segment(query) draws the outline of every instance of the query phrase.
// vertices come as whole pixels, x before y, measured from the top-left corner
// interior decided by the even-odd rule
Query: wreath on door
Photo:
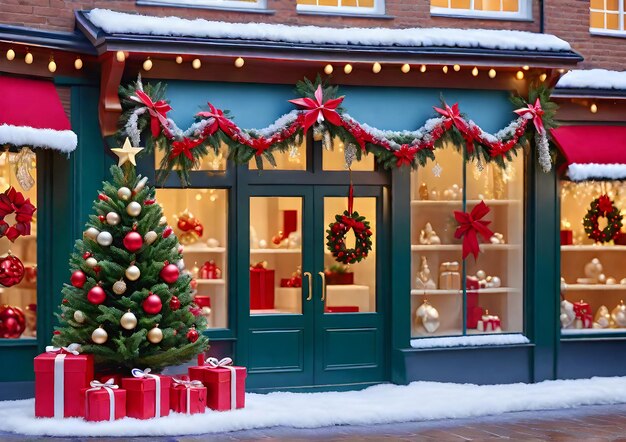
[[[612,241],[618,234],[622,226],[622,216],[619,209],[615,205],[608,195],[605,194],[595,199],[590,203],[590,208],[584,218],[583,223],[587,236],[594,241],[602,243]],[[604,229],[600,230],[598,220],[601,217],[606,217],[607,221],[607,225]]]

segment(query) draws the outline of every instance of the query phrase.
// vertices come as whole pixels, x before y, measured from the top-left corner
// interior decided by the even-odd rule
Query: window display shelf
[[[299,312],[295,312],[287,310],[275,309],[251,309],[250,312],[251,315],[255,315],[276,314],[300,314]]]
[[[259,248],[255,249],[254,248],[250,249],[250,254],[299,254],[301,253],[301,249],[283,249],[279,248],[275,249],[263,248],[264,249]]]
[[[461,290],[449,290],[439,289],[429,290],[425,290],[411,289],[411,295],[418,296],[443,295],[462,295],[463,291]],[[508,287],[501,287],[497,288],[486,288],[473,291],[479,294],[487,294],[510,293],[521,293],[519,289]]]
[[[411,203],[412,206],[458,206],[462,205],[462,200],[412,200]],[[473,200],[469,199],[471,200],[467,200],[467,205],[472,206],[477,204],[483,201],[489,206],[502,205],[508,205],[520,203],[520,200],[508,199],[503,199]]]
[[[199,284],[212,285],[223,285],[225,284],[225,280],[223,279],[198,279],[195,281]]]
[[[455,337],[462,336],[463,334],[461,329],[448,329],[438,330],[432,333],[429,333],[422,329],[422,330],[411,338],[423,339],[427,339],[431,337]]]
[[[607,251],[616,252],[626,252],[626,245],[614,245],[610,246],[596,245],[561,245],[561,252],[567,251],[594,252],[603,252]]]
[[[589,329],[561,329],[561,335],[564,336],[592,335],[603,335],[614,334],[618,335],[622,334],[626,334],[626,329],[622,328],[609,329],[605,328],[594,329],[593,327]]]
[[[429,244],[412,244],[411,247],[411,251],[458,251],[462,251],[462,244],[437,244],[433,245]],[[520,245],[516,244],[480,244],[481,251],[516,251],[520,249]]]
[[[622,291],[626,291],[626,285],[622,284],[612,284],[608,285],[602,284],[567,284],[567,288],[566,291]]]
[[[183,254],[194,253],[225,253],[227,248],[223,247],[210,247],[204,244],[192,244],[184,246],[183,250]]]

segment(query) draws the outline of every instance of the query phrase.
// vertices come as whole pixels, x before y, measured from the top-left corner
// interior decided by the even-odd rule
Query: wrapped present
[[[573,243],[573,231],[571,230],[560,230],[560,244],[563,245],[572,245]]]
[[[291,278],[281,278],[280,283],[280,287],[287,287],[298,288],[302,287],[302,276],[301,269],[299,266],[296,271],[292,273]]]
[[[181,413],[191,414],[204,413],[206,408],[207,390],[199,380],[189,380],[173,378],[173,382],[170,389],[170,404],[171,410]]]
[[[480,286],[478,278],[471,276],[466,276],[466,327],[469,329],[476,329],[478,325],[478,321],[480,321],[483,315],[483,309],[478,304],[478,291]]]
[[[359,312],[359,307],[357,306],[326,306],[324,310],[325,313],[350,313]]]
[[[574,302],[575,321],[575,328],[580,329],[592,328],[593,324],[593,316],[590,305],[582,300],[578,302]]]
[[[113,379],[110,379],[104,383],[94,380],[90,383],[91,388],[82,389],[83,400],[81,402],[83,405],[83,414],[86,421],[111,421],[126,417],[126,390],[120,389]]]
[[[478,322],[477,326],[477,330],[483,332],[501,332],[501,321],[499,317],[495,315],[490,315],[488,310],[485,310],[485,313]]]
[[[275,296],[274,289],[274,270],[271,270],[264,267],[262,263],[260,263],[250,267],[250,309],[274,309],[275,302],[274,301]]]
[[[247,375],[245,367],[232,366],[232,358],[224,358],[220,360],[216,358],[208,358],[205,363],[201,365],[203,359],[199,358],[199,366],[189,368],[189,374],[191,379],[201,381],[203,385],[207,388],[207,406],[213,410],[224,411],[239,408],[244,408],[245,404],[245,380]]]
[[[461,276],[459,270],[460,266],[458,262],[454,261],[455,262],[445,262],[440,264],[439,285],[438,289],[445,290],[461,290]]]
[[[298,229],[298,225],[297,221],[298,217],[298,210],[283,210],[283,229],[282,229],[284,237],[288,237],[292,232],[296,232]]]
[[[122,386],[126,391],[127,398],[126,409],[127,416],[140,419],[147,419],[169,415],[170,407],[170,396],[171,378],[150,373],[152,369],[148,368],[144,370],[135,368],[131,370],[133,377],[122,378]]]
[[[200,279],[221,279],[222,275],[222,271],[216,264],[214,260],[209,260],[202,265],[199,270],[198,274]]]
[[[88,354],[80,354],[80,344],[72,344],[64,348],[46,347],[46,352],[34,358],[35,384],[35,416],[40,417],[77,417],[82,416],[82,396],[81,391],[88,386],[94,375],[93,356]]]

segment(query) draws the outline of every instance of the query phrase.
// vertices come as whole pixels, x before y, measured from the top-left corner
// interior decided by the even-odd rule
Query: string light
[[[197,70],[201,68],[201,60],[197,58],[194,58],[192,62],[192,67]]]
[[[496,77],[497,73],[495,69],[491,68],[488,73],[489,78],[493,78],[492,79]]]
[[[78,70],[82,69],[83,65],[83,62],[81,58],[76,58],[74,62],[74,66],[76,70]]]
[[[325,74],[329,75],[332,74],[333,70],[333,66],[331,64],[327,64],[324,68],[324,70]]]
[[[427,69],[426,65],[424,64],[422,64],[420,68],[420,72],[423,73],[425,73]]]
[[[52,73],[53,73],[57,70],[57,66],[55,62],[53,57],[51,57],[51,58],[48,65],[48,70]]]
[[[27,53],[25,56],[25,63],[30,65],[31,64],[33,63],[34,59],[32,53],[28,52]]]
[[[531,68],[527,65],[525,65],[521,68],[525,71],[527,71]]]
[[[245,62],[245,60],[241,57],[237,57],[239,58],[236,58],[234,63],[237,68],[241,68],[244,66]]]
[[[592,103],[590,107],[591,114],[592,113],[597,113],[598,109],[597,105],[594,103]]]
[[[565,73],[565,69],[561,68],[557,70],[559,71],[558,72],[562,74]]]
[[[547,75],[546,73],[542,73],[539,77],[540,81],[543,82],[547,79]]]
[[[182,64],[183,62],[183,58],[182,56],[178,56],[175,58],[175,62],[178,64]]]
[[[125,53],[122,51],[120,50],[116,52],[116,60],[121,63],[122,62],[124,62],[126,58]]]
[[[453,66],[453,70],[456,72],[459,72],[461,68],[460,65],[456,64]]]
[[[520,80],[524,79],[524,75],[523,71],[519,70],[518,72],[517,70],[516,77],[519,81]]]
[[[6,56],[7,60],[12,61],[15,57],[15,51],[13,49],[9,49],[8,51],[7,49]]]
[[[195,200],[197,201],[201,201],[202,199],[202,195],[199,193],[198,192],[195,196]]]
[[[373,73],[377,74],[378,73],[382,70],[382,67],[380,63],[379,62],[375,62],[372,67],[372,69]]]
[[[403,64],[401,68],[401,72],[407,74],[405,73],[409,73],[411,69],[410,65],[405,63],[406,64]]]
[[[475,66],[472,70],[472,74],[474,77],[478,76],[479,72],[478,68],[476,67]]]
[[[349,74],[351,73],[353,68],[351,64],[346,64],[344,67],[344,72],[345,74]]]
[[[448,73],[448,66],[444,65],[442,68],[443,73],[446,74]]]
[[[145,71],[149,71],[152,69],[153,65],[153,63],[149,56],[143,63],[143,68]]]

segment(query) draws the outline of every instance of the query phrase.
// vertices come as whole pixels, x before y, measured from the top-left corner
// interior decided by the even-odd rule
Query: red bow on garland
[[[172,109],[165,100],[159,100],[155,103],[147,94],[140,90],[136,90],[136,96],[131,96],[130,98],[135,101],[144,104],[148,109],[151,119],[151,130],[153,138],[158,137],[161,130],[161,126],[168,127],[166,115]]]
[[[418,150],[418,148],[413,146],[413,147],[407,144],[403,144],[400,149],[393,151],[393,152],[397,159],[396,166],[400,167],[405,164],[410,166],[412,163],[414,157]]]
[[[30,234],[33,215],[36,210],[35,206],[31,203],[29,198],[25,198],[23,194],[11,186],[8,190],[0,194],[0,237],[5,236],[12,242],[20,236],[26,236]],[[13,213],[15,217],[15,224],[9,225],[4,218]]]
[[[608,195],[604,194],[598,198],[598,207],[600,211],[604,214],[609,213],[613,211],[613,204],[611,200]]]
[[[459,109],[458,103],[456,103],[451,107],[447,104],[444,103],[445,109],[433,107],[435,111],[447,118],[459,131],[465,140],[468,153],[472,153],[474,149],[473,140],[470,134],[470,130],[468,125],[465,120],[461,117]]]
[[[455,232],[455,238],[459,239],[463,237],[462,254],[464,260],[471,252],[476,260],[480,249],[478,241],[478,233],[482,236],[485,241],[489,241],[494,234],[487,226],[492,222],[481,220],[491,209],[482,201],[474,207],[470,213],[458,211],[454,211],[454,215],[459,225]]]
[[[323,103],[323,94],[322,87],[320,84],[315,92],[315,99],[307,97],[287,101],[302,107],[306,110],[303,128],[305,133],[315,122],[321,123],[325,119],[335,126],[343,126],[342,120],[336,110],[343,100],[344,96],[337,98],[328,100]]]
[[[201,139],[193,140],[185,137],[180,141],[176,141],[172,143],[172,150],[168,159],[172,160],[182,154],[184,154],[189,160],[193,161],[193,156],[191,150],[201,144],[204,141]]]
[[[236,131],[237,127],[231,120],[224,116],[223,111],[214,107],[209,101],[208,104],[210,110],[209,112],[205,111],[197,113],[196,116],[208,118],[213,118],[213,123],[209,125],[205,128],[205,135],[208,136],[212,135],[220,128],[226,135],[230,135]]]
[[[542,135],[545,134],[545,130],[542,119],[544,112],[541,106],[540,100],[541,99],[537,98],[534,105],[529,103],[526,108],[521,108],[514,111],[518,115],[528,120],[532,120],[535,127],[538,133]]]

